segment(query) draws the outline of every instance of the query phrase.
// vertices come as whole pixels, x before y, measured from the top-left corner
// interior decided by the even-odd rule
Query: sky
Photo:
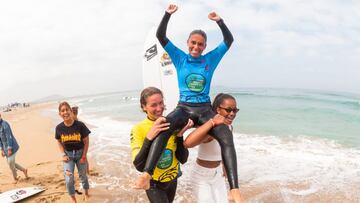
[[[172,16],[169,23],[167,35],[174,44],[186,51],[186,41],[189,33],[194,29],[202,29],[208,33],[207,52],[216,47],[222,40],[221,31],[215,23],[207,18],[208,13],[214,11],[220,15],[233,34],[235,41],[219,65],[214,75],[212,85],[242,88],[289,88],[314,89],[360,93],[360,11],[360,0],[253,0],[249,1],[231,0],[181,0],[176,1],[154,0],[120,1],[116,0],[16,0],[0,2],[0,106],[12,102],[28,102],[52,95],[72,96],[142,89],[142,74],[141,70],[145,39],[148,31],[153,27],[158,25],[168,4],[175,3],[180,8]]]

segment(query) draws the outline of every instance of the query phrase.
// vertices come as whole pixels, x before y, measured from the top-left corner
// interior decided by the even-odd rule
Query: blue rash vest
[[[228,49],[227,45],[223,42],[219,44],[216,48],[208,53],[197,58],[192,57],[190,54],[187,54],[177,47],[169,40],[164,48],[169,55],[177,71],[178,85],[180,93],[180,102],[195,103],[203,103],[210,102],[209,91],[210,93],[210,86],[213,74],[216,68],[220,61],[227,51]]]

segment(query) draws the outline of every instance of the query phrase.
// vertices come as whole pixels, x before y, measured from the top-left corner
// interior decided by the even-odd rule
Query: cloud
[[[142,87],[141,70],[141,61],[145,36],[150,28],[158,25],[169,1],[159,0],[146,1],[84,0],[77,1],[63,0],[52,1],[38,0],[30,1],[20,0],[18,1],[1,1],[0,6],[0,70],[2,74],[0,90],[1,95],[12,95],[0,98],[0,104],[23,98],[27,100],[58,93],[69,96],[92,93],[138,89]],[[308,88],[312,85],[324,89],[337,89],[360,92],[360,81],[356,74],[358,73],[359,55],[360,14],[357,10],[360,6],[360,2],[348,0],[289,1],[283,0],[257,0],[253,1],[215,0],[184,1],[177,0],[180,9],[171,17],[168,28],[168,36],[179,47],[186,50],[186,40],[190,31],[196,28],[200,28],[206,31],[209,39],[207,51],[211,50],[223,39],[218,26],[207,18],[207,14],[212,11],[218,12],[233,33],[235,42],[223,60],[214,78],[214,84],[240,87],[249,86]],[[35,94],[26,92],[27,86],[38,90]],[[343,81],[345,77],[350,77],[350,81]],[[260,72],[268,77],[259,76]],[[308,82],[309,77],[313,82]]]

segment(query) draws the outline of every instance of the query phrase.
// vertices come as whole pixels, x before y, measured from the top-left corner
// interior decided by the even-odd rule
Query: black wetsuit
[[[193,98],[181,95],[180,93],[180,101],[174,111],[173,111],[165,118],[170,125],[168,130],[160,133],[152,143],[144,169],[147,173],[152,174],[161,154],[165,147],[170,135],[175,131],[184,127],[187,123],[189,118],[193,120],[195,125],[200,126],[216,115],[212,110],[208,93],[204,92],[193,93],[189,93],[195,95]],[[231,189],[238,188],[237,165],[236,151],[234,146],[232,133],[226,125],[222,124],[213,128],[209,133],[212,136],[218,141],[221,147],[222,158],[228,177],[229,184]],[[166,30],[168,22],[170,18],[170,14],[166,12],[157,30],[157,37],[162,45],[165,49],[168,44],[173,45],[166,36]],[[225,45],[229,48],[233,42],[233,38],[231,33],[222,20],[216,22],[221,29],[224,39]],[[203,63],[202,57],[199,62],[197,59],[189,56],[189,60],[184,63]],[[188,98],[191,101],[201,101],[199,102],[186,102]],[[180,61],[176,58],[170,58],[174,61]],[[205,99],[200,99],[196,98],[197,95]],[[207,71],[208,65],[205,64],[205,68]],[[209,87],[210,84],[205,84]],[[213,64],[209,64],[210,67]],[[210,83],[210,81],[204,81]]]

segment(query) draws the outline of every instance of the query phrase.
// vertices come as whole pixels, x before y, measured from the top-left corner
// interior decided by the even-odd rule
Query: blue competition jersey
[[[174,45],[170,40],[164,48],[168,53],[171,58],[174,65],[177,71],[178,83],[180,94],[180,102],[201,103],[210,102],[210,98],[209,96],[211,80],[214,72],[221,59],[227,51],[229,49],[223,41],[218,47],[213,50],[209,52],[205,55],[195,58],[190,55],[185,53]]]

